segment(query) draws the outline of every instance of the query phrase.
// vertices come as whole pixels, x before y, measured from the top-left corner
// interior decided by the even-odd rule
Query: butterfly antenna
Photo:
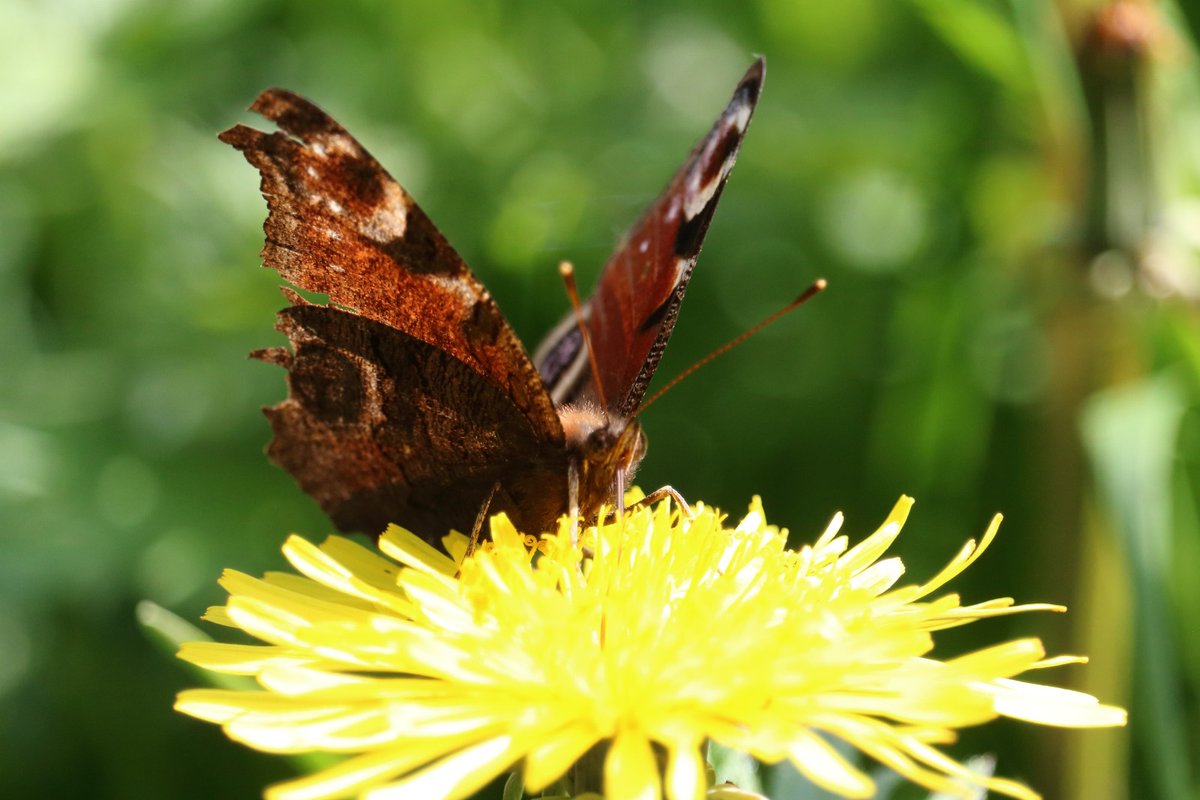
[[[589,331],[582,310],[582,306],[575,279],[573,264],[564,260],[559,266],[559,271],[565,285],[566,289],[588,358],[597,397],[602,411],[607,419],[608,409],[600,377],[599,368],[591,342]]]
[[[732,340],[711,352],[677,375],[638,407],[635,413],[640,414],[650,405],[683,380],[707,364],[741,344],[783,316],[799,307],[826,288],[827,282],[823,278],[817,280],[800,295],[787,304]]]

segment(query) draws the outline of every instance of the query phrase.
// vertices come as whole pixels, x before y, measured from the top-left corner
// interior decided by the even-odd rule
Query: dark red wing
[[[262,192],[269,206],[262,260],[293,284],[308,291],[326,293],[332,302],[431,345],[457,359],[506,395],[547,441],[562,443],[562,430],[552,402],[524,348],[487,291],[411,197],[345,129],[310,102],[286,90],[270,89],[259,96],[251,108],[277,123],[284,132],[267,133],[238,124],[220,135],[221,140],[239,149],[262,176]]]
[[[766,63],[760,57],[741,79],[728,106],[655,202],[627,234],[605,267],[585,310],[604,395],[610,411],[623,418],[632,415],[643,398],[675,324],[679,308],[708,227],[761,92]],[[557,402],[596,397],[578,334],[570,320],[565,320],[539,347],[536,360],[543,378]]]

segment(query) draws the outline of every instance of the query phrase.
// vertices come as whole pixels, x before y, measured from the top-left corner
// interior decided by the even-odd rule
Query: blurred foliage
[[[281,563],[276,549],[290,530],[321,537],[330,528],[313,503],[260,454],[269,430],[256,409],[283,396],[282,372],[244,358],[249,349],[276,343],[277,275],[255,267],[265,210],[252,169],[215,138],[263,87],[280,84],[315,99],[355,133],[418,199],[493,292],[518,331],[531,345],[566,309],[555,263],[571,258],[587,284],[616,240],[711,122],[754,52],[770,59],[765,94],[717,216],[661,373],[669,378],[824,275],[829,292],[683,384],[644,415],[651,446],[639,483],[672,486],[737,513],[754,492],[798,540],[814,537],[835,510],[846,510],[849,531],[869,532],[903,491],[920,501],[900,548],[915,578],[930,575],[998,509],[1008,518],[985,564],[955,585],[968,600],[1001,595],[1073,605],[1068,617],[1016,617],[951,639],[962,650],[1006,636],[1043,635],[1051,652],[1089,652],[1093,665],[1047,676],[1131,707],[1129,730],[1063,733],[1002,724],[967,733],[955,754],[994,753],[997,773],[1026,779],[1053,798],[1197,797],[1200,585],[1200,352],[1195,317],[1200,239],[1200,91],[1193,46],[1200,1],[889,0],[613,3],[375,2],[8,0],[0,5],[0,769],[0,797],[250,797],[293,767],[228,743],[216,729],[171,713],[173,692],[195,680],[138,630],[134,605],[147,598],[191,620],[221,596],[214,581],[225,565],[254,573]],[[782,771],[765,781],[795,797],[821,797]]]

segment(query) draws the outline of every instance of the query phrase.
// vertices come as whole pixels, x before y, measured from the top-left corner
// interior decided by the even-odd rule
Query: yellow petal
[[[468,796],[502,773],[522,756],[524,746],[509,736],[500,736],[464,749],[400,781],[365,793],[366,800],[409,800],[413,798],[442,798],[454,800]]]
[[[627,800],[660,800],[661,791],[656,760],[649,740],[640,731],[622,730],[614,739],[604,765],[604,776],[605,796]]]
[[[704,796],[706,785],[705,760],[702,756],[699,744],[691,739],[672,743],[668,748],[668,760],[666,776],[666,793],[669,800],[695,800]]]
[[[403,616],[410,616],[413,604],[395,591],[395,579],[398,569],[393,566],[390,570],[382,566],[366,552],[359,552],[358,546],[340,537],[331,539],[319,548],[301,537],[293,536],[286,541],[283,550],[285,555],[298,570],[320,586],[336,592],[341,602],[351,602],[355,599],[383,607]]]
[[[351,796],[364,787],[388,780],[412,769],[413,752],[390,749],[368,754],[347,760],[335,766],[301,778],[268,787],[264,794],[265,800],[323,800],[327,798],[342,798]]]
[[[876,561],[891,545],[899,534],[907,518],[913,503],[912,497],[902,496],[897,502],[884,523],[877,531],[844,554],[839,561],[839,566],[853,573],[865,568]]]
[[[809,731],[801,730],[795,733],[787,749],[790,762],[807,777],[819,786],[849,798],[871,798],[875,792],[875,784],[868,776],[853,766],[820,736]]]
[[[547,732],[546,740],[530,752],[526,760],[523,774],[525,787],[531,793],[539,792],[558,779],[588,751],[599,739],[593,726],[583,721],[572,721],[569,725],[552,732]]]
[[[280,663],[309,662],[316,660],[306,651],[271,645],[251,645],[208,642],[189,642],[181,645],[178,657],[195,665],[210,670],[232,674],[249,675],[256,674],[266,666]]]
[[[458,566],[453,560],[414,534],[395,524],[389,525],[377,543],[382,552],[402,564],[416,570],[452,577],[458,572]]]
[[[1001,514],[995,514],[992,519],[980,543],[977,546],[975,541],[970,539],[955,558],[948,564],[931,580],[925,583],[921,587],[919,596],[925,596],[935,591],[958,575],[978,559],[995,538],[1003,518]]]
[[[1006,716],[1031,722],[1066,727],[1105,727],[1126,725],[1127,714],[1123,709],[1101,704],[1097,698],[1077,691],[1007,679],[997,679],[994,683],[1000,690],[995,699],[995,705],[997,712]]]

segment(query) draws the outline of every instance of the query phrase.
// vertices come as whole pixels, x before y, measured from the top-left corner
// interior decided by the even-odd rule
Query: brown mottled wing
[[[270,457],[293,474],[303,489],[315,498],[339,529],[379,534],[393,521],[435,542],[451,528],[468,531],[495,481],[501,484],[490,510],[508,512],[521,529],[533,532],[546,529],[565,508],[567,470],[564,451],[542,447],[543,433],[501,390],[445,350],[383,324],[334,307],[300,304],[279,313],[277,328],[291,340],[292,352],[279,347],[257,354],[288,368],[288,399],[266,411],[276,435],[268,450]]]
[[[584,309],[604,395],[610,409],[620,416],[631,416],[643,398],[675,324],[680,305],[708,227],[761,91],[766,65],[761,58],[750,67],[737,86],[730,103],[656,201],[627,234],[603,270],[595,290]],[[555,400],[560,402],[596,396],[579,337],[571,320],[565,320],[539,347],[534,359]]]
[[[312,103],[286,90],[267,89],[250,108],[277,123],[283,132],[268,133],[239,124],[220,134],[221,140],[239,149],[262,176],[261,190],[269,205],[263,261],[300,289],[327,294],[332,302],[369,319],[391,326],[452,356],[501,391],[547,441],[562,442],[562,431],[552,402],[521,343],[486,290],[411,197],[345,129]]]

